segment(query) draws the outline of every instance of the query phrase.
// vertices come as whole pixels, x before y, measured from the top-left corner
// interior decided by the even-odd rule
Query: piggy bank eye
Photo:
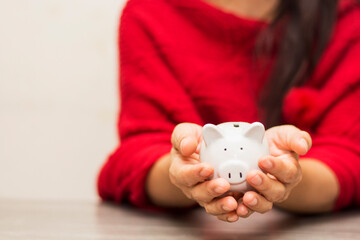
[[[224,148],[224,151],[227,151],[227,148]]]
[[[243,147],[240,147],[240,150],[243,150]]]

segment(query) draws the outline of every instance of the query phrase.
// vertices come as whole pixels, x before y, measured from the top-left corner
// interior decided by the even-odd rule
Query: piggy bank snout
[[[245,181],[247,172],[249,171],[249,165],[244,162],[242,162],[238,160],[231,160],[225,162],[219,166],[219,170],[218,173],[219,177],[226,179],[230,184],[239,184]]]

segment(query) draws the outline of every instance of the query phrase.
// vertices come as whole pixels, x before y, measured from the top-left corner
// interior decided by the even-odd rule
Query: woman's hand
[[[246,177],[249,184],[253,186],[258,192],[250,191],[245,193],[242,199],[240,199],[238,207],[236,211],[239,217],[248,217],[254,212],[264,213],[272,209],[274,203],[278,203],[286,200],[288,197],[292,189],[301,181],[302,177],[301,168],[299,164],[299,155],[304,155],[310,148],[312,143],[310,135],[306,132],[302,131],[291,125],[284,125],[271,128],[266,131],[265,136],[269,144],[270,151],[270,155],[262,157],[259,161],[259,166],[264,172],[257,170],[250,171]]]
[[[231,193],[226,196],[223,195],[230,189],[230,184],[224,179],[220,178],[209,180],[214,170],[208,163],[199,163],[199,153],[201,141],[201,126],[189,123],[183,123],[176,126],[173,132],[171,141],[173,145],[170,155],[170,165],[169,174],[171,182],[176,186],[190,199],[194,200],[201,206],[205,208],[208,213],[216,216],[221,220],[232,222],[237,221],[239,217],[248,217],[254,212],[264,213],[270,210],[274,204],[286,200],[293,188],[301,181],[302,175],[300,166],[298,160],[298,155],[303,155],[311,148],[311,139],[309,134],[291,125],[278,126],[267,130],[265,134],[269,144],[270,152],[270,156],[265,156],[259,160],[259,166],[264,172],[254,170],[248,173],[247,180],[258,192],[250,191],[244,195],[237,193]]]
[[[181,123],[174,129],[171,140],[173,145],[170,155],[171,162],[169,172],[171,182],[176,186],[181,189],[184,194],[190,199],[194,200],[201,206],[205,208],[208,213],[216,216],[222,220],[232,222],[237,221],[239,217],[236,213],[236,209],[240,210],[237,201],[234,196],[229,195],[229,196],[220,197],[230,189],[230,184],[224,179],[220,178],[206,181],[213,173],[214,171],[213,167],[208,164],[199,162],[199,153],[201,141],[201,126],[189,123]]]

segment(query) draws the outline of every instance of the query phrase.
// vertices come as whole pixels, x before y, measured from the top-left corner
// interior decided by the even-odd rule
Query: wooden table
[[[255,214],[247,219],[241,219],[235,223],[227,223],[219,221],[214,217],[207,215],[201,208],[186,213],[178,214],[149,213],[126,207],[121,207],[100,202],[66,202],[62,201],[54,202],[0,200],[0,240],[10,240],[14,239],[19,240],[25,239],[30,240],[68,240],[72,239],[81,240],[148,240],[152,239],[161,240],[233,240],[282,239],[301,240],[324,239],[360,239],[360,211],[356,210],[327,215],[306,217],[296,216],[285,213],[278,210],[273,210],[263,215]]]

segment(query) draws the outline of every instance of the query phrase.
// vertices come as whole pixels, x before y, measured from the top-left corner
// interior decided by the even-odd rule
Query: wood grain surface
[[[277,210],[273,210],[265,214],[255,214],[247,219],[241,219],[235,223],[228,223],[222,222],[207,214],[201,209],[180,213],[152,213],[141,211],[127,207],[100,202],[68,202],[60,201],[56,202],[13,200],[0,200],[0,239],[9,240],[15,239],[20,240],[24,239],[49,240],[88,240],[156,240],[171,240],[224,240],[295,239],[307,240],[318,239],[360,239],[360,210],[350,210],[327,215],[315,216],[296,216]]]

